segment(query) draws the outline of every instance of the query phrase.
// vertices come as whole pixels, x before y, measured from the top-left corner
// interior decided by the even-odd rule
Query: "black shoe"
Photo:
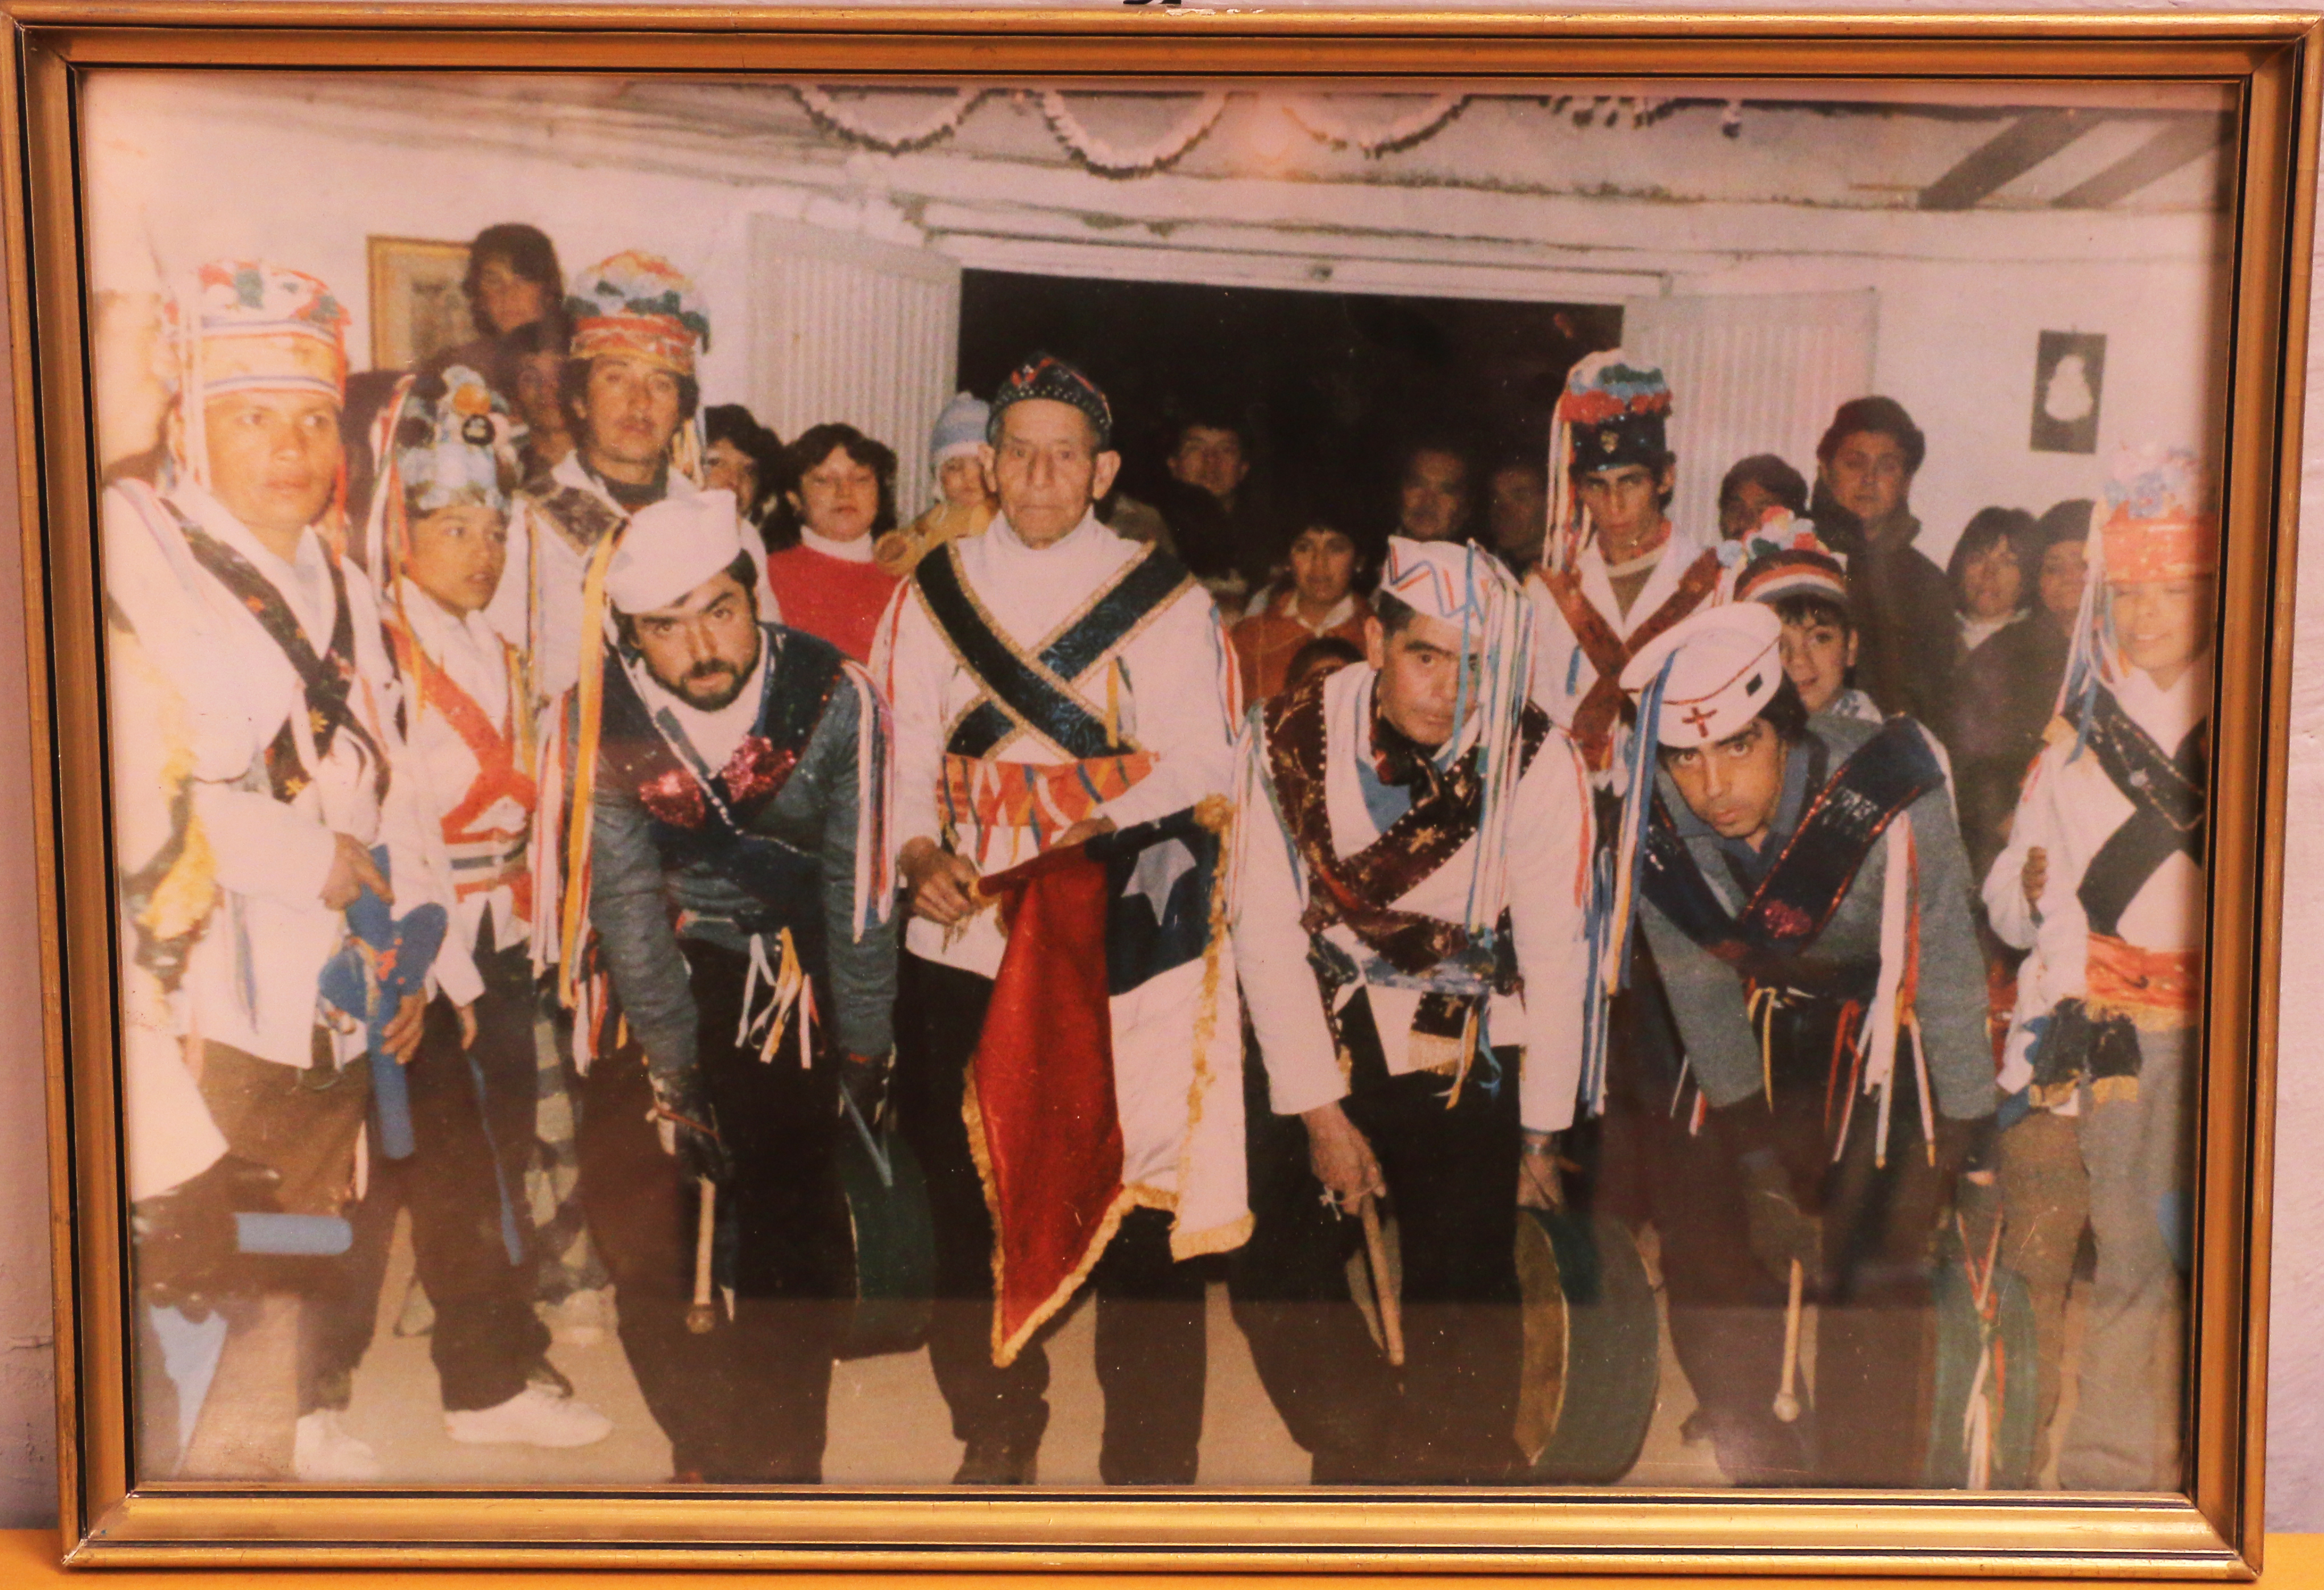
[[[1035,1483],[1038,1446],[1038,1439],[1026,1440],[1001,1435],[983,1435],[970,1438],[952,1483],[960,1485],[1027,1485]]]

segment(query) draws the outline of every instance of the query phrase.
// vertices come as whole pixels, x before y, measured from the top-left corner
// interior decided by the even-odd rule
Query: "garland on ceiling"
[[[988,87],[954,89],[949,102],[899,125],[879,125],[862,116],[861,104],[838,99],[827,89],[811,83],[786,85],[817,124],[840,136],[886,154],[900,154],[925,149],[955,133],[972,110],[991,94],[1006,92],[1018,103],[1034,103],[1053,134],[1081,164],[1103,175],[1127,178],[1151,174],[1172,165],[1213,129],[1226,108],[1227,95],[1218,91],[1202,92],[1185,118],[1144,144],[1124,147],[1088,129],[1057,89],[1007,90]],[[1435,136],[1479,97],[1466,94],[1439,94],[1379,128],[1360,131],[1326,97],[1299,96],[1280,102],[1294,124],[1321,143],[1375,158],[1412,149]],[[1683,102],[1665,97],[1561,95],[1539,100],[1553,114],[1568,115],[1577,127],[1644,128],[1672,115]],[[1729,99],[1724,108],[1720,130],[1730,138],[1740,133],[1741,102]]]
[[[1470,95],[1446,94],[1434,97],[1413,111],[1372,132],[1358,132],[1328,99],[1306,95],[1284,101],[1284,108],[1295,123],[1318,141],[1337,148],[1353,148],[1370,158],[1411,148],[1434,135],[1467,106]]]
[[[862,120],[852,107],[834,98],[826,89],[812,84],[794,83],[788,85],[812,117],[826,129],[885,153],[897,154],[923,149],[955,133],[970,110],[995,89],[966,87],[954,91],[950,103],[901,129],[875,127]]]
[[[1094,133],[1074,117],[1062,93],[1052,88],[1039,91],[1038,102],[1043,117],[1060,142],[1088,167],[1107,176],[1129,177],[1150,174],[1173,163],[1209,131],[1225,109],[1226,95],[1216,91],[1204,93],[1186,119],[1142,147],[1122,148]]]

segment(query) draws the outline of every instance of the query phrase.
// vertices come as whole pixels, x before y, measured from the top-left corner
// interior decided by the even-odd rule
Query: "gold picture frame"
[[[374,235],[366,240],[372,365],[377,369],[404,369],[472,340],[475,331],[461,289],[468,265],[468,246],[466,243]]]
[[[2252,1578],[2260,1567],[2276,1008],[2299,457],[2324,23],[2290,15],[1902,15],[1239,14],[1157,6],[1080,11],[890,10],[10,0],[0,77],[9,112],[1,133],[34,742],[55,1258],[62,1534],[69,1562],[94,1566],[327,1566],[1007,1570],[1616,1571]],[[1776,78],[1814,83],[1896,78],[2227,84],[2236,118],[2214,789],[2187,1410],[2189,1484],[2181,1495],[1559,1491],[949,1494],[931,1490],[728,1493],[681,1485],[524,1493],[135,1482],[121,1099],[89,361],[93,306],[79,225],[80,96],[91,73],[161,69],[815,75],[856,81],[957,78],[968,60],[979,80],[1222,78],[1240,81]],[[374,314],[383,249],[456,247],[373,238]],[[1996,408],[2017,427],[2016,387]]]

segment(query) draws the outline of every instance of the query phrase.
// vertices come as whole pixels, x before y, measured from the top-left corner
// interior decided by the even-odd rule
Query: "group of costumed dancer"
[[[1323,1484],[1554,1480],[1529,1418],[1526,1233],[1651,1252],[1675,1356],[1721,1471],[1741,1484],[2028,1485],[2051,1458],[2070,1486],[2167,1490],[2178,1475],[2177,1364],[2206,785],[2214,513],[2186,455],[2127,455],[2108,492],[2064,689],[1999,859],[1972,875],[1944,750],[1914,720],[1795,683],[1801,635],[1852,622],[1847,561],[1779,509],[1727,544],[1671,523],[1670,388],[1613,354],[1578,365],[1557,409],[1548,556],[1524,579],[1473,544],[1391,538],[1354,660],[1252,703],[1213,597],[1165,550],[1099,519],[1120,463],[1108,398],[1070,363],[1032,356],[997,390],[972,451],[998,511],[918,558],[858,656],[782,620],[764,556],[728,492],[702,489],[692,424],[707,311],[667,262],[632,253],[586,271],[570,305],[573,454],[521,483],[507,405],[462,366],[400,382],[367,432],[369,501],[346,502],[344,314],[323,282],[259,261],[212,264],[176,300],[165,464],[108,491],[104,515],[141,1282],[166,1334],[232,1266],[189,1233],[218,1206],[350,1217],[355,1243],[300,1300],[295,1470],[358,1479],[373,1457],[343,1424],[397,1209],[408,1208],[448,1432],[458,1440],[585,1445],[611,1429],[552,1366],[527,1271],[537,1036],[552,1039],[576,1110],[580,1205],[615,1290],[620,1342],[681,1480],[806,1484],[822,1476],[833,1374],[871,1281],[851,1156],[925,1202],[924,1337],[969,1485],[1032,1483],[1048,1417],[1046,1341],[1065,1305],[1092,1291],[1107,1484],[1190,1485],[1202,1468],[1208,1285],[1222,1277],[1268,1396]],[[2087,1219],[2096,1255],[2071,1423],[2052,1432],[2075,1240]],[[2015,1011],[1997,1043],[1983,932],[2015,962]],[[2072,1161],[2088,1192],[2073,1209],[2048,1193]],[[1597,1365],[1564,1364],[1570,1409]]]

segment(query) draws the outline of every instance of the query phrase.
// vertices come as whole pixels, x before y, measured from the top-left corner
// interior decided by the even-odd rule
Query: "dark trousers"
[[[1858,1097],[1840,1153],[1822,1172],[1822,1288],[1818,1300],[1815,1429],[1818,1482],[1838,1486],[1905,1487],[1923,1484],[1934,1367],[1933,1249],[1946,1189],[1918,1115],[1914,1077],[1900,1058],[1884,1163],[1875,1163],[1878,1140],[1877,1099]],[[1778,1127],[1805,1137],[1806,1099],[1778,1114]],[[1818,1105],[1811,1123],[1817,1145],[1829,1154]]]
[[[1354,1089],[1342,1106],[1379,1157],[1397,1227],[1406,1363],[1400,1374],[1388,1367],[1349,1298],[1347,1260],[1361,1244],[1360,1224],[1330,1208],[1310,1167],[1305,1125],[1268,1112],[1262,1086],[1250,1098],[1253,1237],[1230,1262],[1231,1291],[1260,1375],[1293,1436],[1314,1456],[1319,1482],[1490,1483],[1508,1479],[1520,1457],[1513,1438],[1522,1370],[1523,1329],[1515,1254],[1519,1132],[1513,1051],[1480,1055],[1454,1097],[1452,1077],[1425,1072],[1388,1077],[1360,1000],[1343,1017]]]
[[[1744,1189],[1732,1154],[1708,1120],[1696,1127],[1697,1090],[1683,1076],[1680,1047],[1650,951],[1642,936],[1635,942],[1631,987],[1613,1001],[1606,1111],[1594,1126],[1574,1135],[1585,1165],[1584,1197],[1635,1226],[1652,1224],[1657,1234],[1670,1337],[1724,1474],[1738,1485],[1804,1484],[1813,1477],[1807,1427],[1775,1418],[1788,1286],[1766,1273],[1748,1245]]]
[[[352,1196],[355,1146],[369,1104],[369,1069],[361,1063],[341,1070],[328,1062],[328,1039],[319,1028],[315,1038],[316,1065],[305,1068],[282,1065],[214,1042],[205,1043],[199,1087],[206,1105],[232,1153],[276,1172],[276,1204],[286,1214],[345,1215]],[[360,1278],[346,1262],[333,1262],[308,1271],[299,1299],[298,1413],[346,1405],[343,1322]]]
[[[345,1282],[327,1318],[322,1406],[346,1407],[354,1372],[370,1345],[397,1213],[410,1210],[415,1271],[436,1312],[429,1345],[446,1411],[491,1408],[520,1393],[543,1362],[551,1338],[533,1310],[534,1255],[523,1187],[534,1132],[533,984],[529,951],[521,945],[476,955],[485,988],[473,1007],[478,1031],[473,1048],[463,1049],[456,1007],[440,995],[427,1008],[420,1043],[404,1071],[412,1116],[414,1153],[399,1162],[372,1151],[366,1192],[353,1215],[355,1242],[344,1262]],[[512,1257],[503,1223],[512,1220],[517,1250]]]
[[[893,1099],[899,1123],[926,1176],[936,1247],[936,1294],[929,1344],[932,1367],[949,1408],[956,1439],[1030,1451],[1047,1429],[1048,1366],[1039,1335],[1004,1369],[992,1364],[992,1231],[983,1188],[972,1153],[963,1111],[964,1083],[990,1001],[991,980],[906,953],[901,961]],[[1159,1210],[1136,1209],[1125,1217],[1089,1278],[1097,1300],[1096,1366],[1105,1409],[1099,1470],[1106,1484],[1192,1484],[1195,1480],[1206,1365],[1204,1280],[1200,1266],[1169,1257],[1169,1216]]]
[[[1691,1132],[1698,1096],[1691,1081],[1681,1087],[1658,979],[1637,974],[1652,961],[1642,955],[1616,1012],[1615,1060],[1601,1146],[1608,1174],[1600,1190],[1624,1199],[1657,1226],[1674,1348],[1704,1412],[1723,1469],[1737,1484],[1909,1487],[1922,1484],[1933,1359],[1931,1260],[1943,1181],[1931,1163],[1909,1062],[1899,1062],[1885,1159],[1877,1154],[1877,1099],[1860,1096],[1847,1112],[1848,1080],[1831,1077],[1836,1004],[1796,1001],[1774,1018],[1772,1113],[1776,1145],[1807,1208],[1821,1216],[1823,1286],[1818,1296],[1813,1408],[1798,1422],[1785,1426],[1771,1412],[1780,1377],[1787,1282],[1767,1273],[1749,1250],[1744,1187],[1729,1144],[1715,1122]]]
[[[837,1106],[836,1081],[825,1060],[803,1070],[788,1044],[770,1062],[733,1043],[748,963],[741,955],[694,941],[682,942],[699,1016],[699,1063],[733,1172],[716,1194],[717,1281],[735,1293],[731,1319],[719,1293],[713,1328],[698,1335],[687,1328],[696,1269],[698,1184],[677,1157],[665,1153],[649,1114],[654,1104],[641,1051],[632,1043],[597,1060],[586,1080],[578,1142],[582,1189],[592,1238],[613,1279],[622,1344],[647,1404],[671,1443],[678,1478],[741,1483],[815,1483],[820,1479],[832,1368],[853,1290],[850,1227],[834,1158]]]

